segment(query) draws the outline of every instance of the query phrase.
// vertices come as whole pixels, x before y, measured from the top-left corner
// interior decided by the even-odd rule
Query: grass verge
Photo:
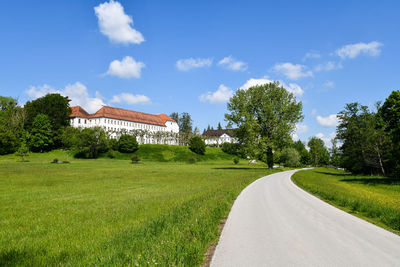
[[[87,160],[74,159],[60,150],[48,153],[29,155],[29,162],[15,162],[19,160],[11,155],[0,157],[0,266],[18,265],[41,266],[67,265],[72,266],[104,265],[123,266],[129,265],[136,266],[160,265],[179,266],[199,266],[204,260],[204,255],[210,243],[218,241],[218,226],[221,220],[226,217],[234,200],[243,188],[258,178],[280,170],[269,170],[263,165],[251,166],[247,164],[234,165],[232,161],[202,162],[196,164],[144,162],[132,165],[128,160],[107,159]],[[69,159],[71,164],[55,164],[49,163],[55,158],[62,160]]]
[[[296,172],[292,177],[293,182],[302,188],[335,206],[355,215],[387,229],[397,234],[400,234],[400,180],[376,176],[355,176],[343,171],[324,168],[317,168],[315,169]]]

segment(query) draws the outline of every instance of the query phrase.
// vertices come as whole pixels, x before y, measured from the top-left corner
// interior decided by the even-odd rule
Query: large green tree
[[[265,159],[270,169],[273,167],[273,151],[283,147],[291,142],[291,134],[295,129],[296,123],[303,119],[302,112],[302,103],[296,100],[295,96],[284,88],[277,82],[252,87],[247,90],[243,89],[238,89],[235,94],[230,100],[227,106],[229,113],[225,115],[226,120],[231,124],[235,125],[237,129],[236,134],[240,142],[247,149],[246,154]]]
[[[41,152],[48,151],[52,148],[53,142],[52,138],[53,134],[51,125],[50,120],[47,115],[43,114],[38,114],[33,121],[29,136],[29,140],[28,144],[32,152]]]
[[[311,164],[311,158],[310,154],[307,150],[304,143],[300,140],[298,140],[293,143],[292,147],[296,149],[299,154],[300,158],[300,163],[303,165],[307,165]]]
[[[312,137],[309,141],[308,144],[309,150],[310,148],[311,164],[314,166],[320,166],[329,164],[330,159],[328,151],[324,144],[323,140],[320,140],[322,139],[316,137]]]
[[[25,116],[24,110],[20,107],[18,105],[16,100],[10,97],[0,96],[0,154],[6,154],[15,152],[19,145],[24,123]]]
[[[48,94],[42,97],[26,103],[24,107],[26,114],[26,122],[25,126],[29,131],[31,129],[33,122],[35,118],[38,114],[43,114],[47,115],[51,123],[53,131],[57,131],[63,127],[70,125],[70,118],[71,110],[69,105],[70,99],[59,94],[55,93],[56,94]]]
[[[93,128],[89,128],[81,129],[77,135],[75,147],[76,151],[76,157],[91,158],[98,158],[99,154],[108,151],[108,142],[106,134],[104,130],[100,127],[95,127]]]

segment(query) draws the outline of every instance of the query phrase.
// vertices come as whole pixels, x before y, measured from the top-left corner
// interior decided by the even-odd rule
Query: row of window
[[[165,130],[165,128],[164,127],[149,125],[136,123],[123,121],[108,119],[104,119],[105,123],[109,124],[125,126],[139,128],[139,129],[154,130]],[[101,119],[94,119],[94,123],[95,121],[97,125],[99,121],[100,123],[101,121]],[[83,124],[87,124],[88,120],[84,119],[82,122]],[[107,127],[107,129],[116,130],[116,128],[112,127]],[[81,119],[79,117],[78,122],[78,124],[81,124]],[[89,124],[90,123],[93,121],[89,120]]]

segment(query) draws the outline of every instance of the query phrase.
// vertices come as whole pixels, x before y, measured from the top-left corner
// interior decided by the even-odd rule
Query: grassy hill
[[[235,157],[226,153],[221,150],[221,148],[213,147],[207,147],[204,155],[199,155],[193,152],[186,146],[157,145],[155,144],[145,144],[139,146],[139,150],[134,153],[121,153],[115,150],[115,159],[125,159],[130,160],[133,155],[136,154],[139,156],[142,161],[170,162],[187,162],[189,158],[194,157],[198,161],[224,161],[231,160]],[[102,157],[108,157],[106,152]]]

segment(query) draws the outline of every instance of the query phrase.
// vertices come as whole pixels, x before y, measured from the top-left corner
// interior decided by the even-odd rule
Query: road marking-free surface
[[[223,230],[218,244],[211,262],[211,266],[380,266],[400,266],[400,237],[392,233],[334,207],[313,196],[296,186],[289,177],[296,171],[287,171],[264,177],[256,181],[243,190],[234,203]]]

